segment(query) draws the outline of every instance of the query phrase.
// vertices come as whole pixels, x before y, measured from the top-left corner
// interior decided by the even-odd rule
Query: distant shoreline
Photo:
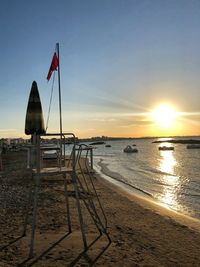
[[[154,143],[162,143],[164,142],[173,143],[177,144],[175,143],[182,144],[200,144],[200,140],[190,139],[186,140],[188,139],[183,139],[177,140],[173,139],[171,140],[158,140],[151,142]]]
[[[200,143],[200,139],[199,140],[193,139],[196,138],[200,138],[200,136],[199,135],[197,136],[169,136],[163,137],[163,136],[145,137],[110,137],[104,136],[100,137],[82,138],[78,138],[78,141],[81,142],[97,142],[104,141],[102,142],[110,141],[129,140],[133,140],[150,139],[165,139],[163,140],[159,140],[152,142],[155,143],[169,142],[176,143],[183,143],[187,144],[187,142],[189,142],[188,144]],[[180,138],[179,140],[175,140],[175,138]],[[167,140],[168,139],[170,140]]]

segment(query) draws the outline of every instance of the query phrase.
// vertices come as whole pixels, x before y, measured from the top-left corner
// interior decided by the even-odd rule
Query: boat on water
[[[165,151],[170,150],[174,150],[174,147],[173,147],[162,146],[157,148],[160,150]]]
[[[107,144],[106,143],[105,147],[111,147],[111,145]]]
[[[132,148],[129,144],[126,148],[125,147],[123,151],[126,153],[137,153],[138,151],[138,149],[136,148]]]
[[[93,142],[88,145],[98,145],[105,144],[105,142],[103,141],[95,141],[97,142]]]
[[[198,144],[190,144],[192,145],[187,145],[187,149],[200,149],[200,145]]]

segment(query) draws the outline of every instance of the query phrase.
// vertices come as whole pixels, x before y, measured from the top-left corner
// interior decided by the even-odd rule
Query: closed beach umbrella
[[[30,93],[29,98],[26,115],[25,126],[25,134],[29,135],[33,135],[35,133],[39,135],[40,134],[45,134],[44,122],[42,108],[39,94],[37,84],[35,81],[33,81],[32,86]]]

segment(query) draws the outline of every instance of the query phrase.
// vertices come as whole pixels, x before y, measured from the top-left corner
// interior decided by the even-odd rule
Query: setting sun
[[[164,129],[168,129],[174,127],[175,121],[177,117],[177,113],[173,107],[169,105],[165,104],[161,104],[155,108],[151,113],[151,117],[154,123],[159,127]]]

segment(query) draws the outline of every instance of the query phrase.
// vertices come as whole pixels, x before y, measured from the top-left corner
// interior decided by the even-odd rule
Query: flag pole
[[[58,80],[59,96],[59,105],[60,121],[60,129],[61,139],[62,137],[62,115],[61,100],[61,88],[60,83],[61,85],[60,80],[60,65],[59,50],[59,43],[56,44],[57,49],[58,61]]]
[[[60,166],[62,166],[62,112],[61,103],[62,105],[61,100],[61,90],[60,75],[60,65],[59,50],[59,43],[56,44],[57,49],[58,63],[58,81],[59,97],[59,105],[60,121]]]

